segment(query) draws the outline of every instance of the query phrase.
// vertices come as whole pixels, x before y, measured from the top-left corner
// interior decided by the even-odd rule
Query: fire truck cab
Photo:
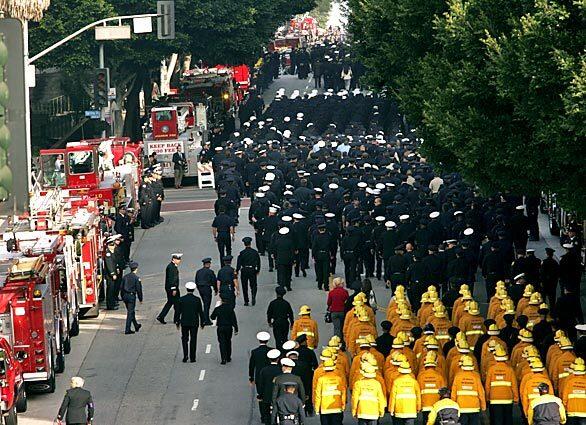
[[[6,339],[0,337],[0,406],[3,418],[3,424],[10,425],[17,425],[17,413],[25,412],[27,409],[27,398],[25,385],[22,372],[22,368],[20,364],[13,355],[11,347]]]

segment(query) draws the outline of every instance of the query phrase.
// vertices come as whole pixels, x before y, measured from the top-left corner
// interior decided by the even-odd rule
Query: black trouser
[[[286,288],[291,289],[291,284],[292,264],[278,264],[276,268],[277,268],[277,281],[278,285]]]
[[[151,209],[152,209],[150,203],[146,203],[148,204],[141,205],[140,212],[141,223],[141,227],[144,229],[152,226]]]
[[[337,254],[337,244],[335,247],[330,249],[330,267],[329,272],[333,274],[337,273],[336,272]]]
[[[130,250],[131,246],[131,242],[126,240],[126,237],[120,244],[121,249],[124,257],[125,262],[128,262],[129,260]]]
[[[480,423],[480,413],[461,413],[460,418],[460,425],[479,425]]]
[[[112,309],[115,307],[116,303],[116,298],[117,298],[116,294],[117,280],[113,279],[109,276],[108,275],[105,279],[106,285],[106,301],[107,309]]]
[[[126,307],[127,311],[126,321],[125,328],[125,332],[131,332],[131,325],[134,325],[135,330],[138,329],[138,323],[136,319],[135,309],[136,305],[136,296],[134,295],[127,294],[123,297],[123,301]]]
[[[545,281],[544,283],[543,281],[543,285],[545,296],[546,296],[549,303],[550,311],[555,311],[555,307],[557,298],[557,281]]]
[[[198,287],[198,291],[202,300],[204,313],[204,320],[205,324],[211,323],[209,316],[210,309],[212,298],[212,288],[208,285],[202,285]]]
[[[277,347],[281,347],[286,342],[288,338],[289,327],[289,323],[286,319],[285,321],[280,321],[273,323],[273,332],[276,344]]]
[[[217,335],[218,339],[221,358],[222,361],[231,361],[232,347],[231,341],[232,337],[232,326],[217,326]]]
[[[172,295],[172,291],[167,291],[167,301],[165,304],[158,317],[164,320],[166,316],[171,308],[172,306],[174,309],[175,314],[177,310],[177,304],[179,300],[179,296],[177,295]]]
[[[154,203],[153,213],[154,219],[155,224],[161,221],[161,218],[160,213],[161,209],[162,201],[156,200]]]
[[[376,425],[378,424],[378,420],[376,419],[358,419],[358,425]]]
[[[586,418],[582,417],[568,417],[567,420],[566,425],[586,425]]]
[[[330,265],[329,260],[326,255],[316,258],[315,265],[316,276],[318,284],[318,288],[321,289],[328,288]]]
[[[321,88],[322,84],[322,75],[314,75],[314,87],[317,88]]]
[[[254,267],[244,266],[241,271],[241,278],[243,298],[245,303],[249,303],[249,284],[250,286],[251,294],[253,302],[255,301],[257,292],[257,275]]]
[[[344,269],[345,279],[348,284],[352,284],[356,279],[356,272],[357,266],[356,257],[352,254],[348,254],[350,255],[345,255],[344,264]]]
[[[322,414],[318,417],[320,417],[320,425],[342,425],[343,417],[343,412],[339,412],[341,413]]]
[[[271,406],[270,402],[266,402],[261,400],[259,400],[259,408],[261,420],[261,423],[267,425],[271,425],[271,416],[270,412]]]
[[[231,239],[230,235],[229,234],[225,235],[221,234],[218,234],[217,239],[217,244],[220,257],[220,262],[222,262],[224,257],[232,254]]]
[[[258,250],[260,255],[264,255],[264,254],[266,250],[266,245],[261,233],[259,228],[259,230],[256,230],[255,235],[255,241],[257,249]]]
[[[377,279],[381,279],[383,272],[382,274],[383,267],[382,269],[383,260],[382,255],[378,254],[376,254],[376,275]]]
[[[297,267],[298,267],[302,270],[307,270],[309,267],[309,247],[302,247],[304,248],[299,248],[299,259]]]
[[[485,279],[485,288],[486,292],[487,300],[489,300],[495,295],[496,291],[496,283],[499,279],[500,280],[497,276],[493,274],[489,274]]]
[[[393,425],[414,425],[416,419],[414,418],[399,418],[395,416],[393,416]]]
[[[489,404],[490,420],[490,425],[513,425],[513,419],[512,404]]]
[[[197,342],[198,326],[185,326],[181,325],[182,337],[182,341],[183,357],[186,358],[188,357],[188,342],[189,344],[189,359],[192,361],[196,360],[196,350]]]
[[[374,255],[371,251],[367,249],[363,254],[363,261],[365,272],[365,277],[370,278],[370,277],[374,277],[375,265],[375,259]]]

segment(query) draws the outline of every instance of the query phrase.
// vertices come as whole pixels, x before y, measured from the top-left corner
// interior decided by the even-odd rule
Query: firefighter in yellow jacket
[[[490,425],[512,425],[513,421],[513,410],[512,412],[513,403],[519,403],[518,381],[512,368],[508,363],[508,357],[507,352],[503,345],[497,344],[494,353],[494,357],[495,363],[486,371],[485,388],[486,400],[488,404],[490,413]]]
[[[456,375],[452,384],[451,393],[452,400],[456,401],[460,407],[461,418],[461,422],[465,424],[480,424],[480,412],[486,410],[486,402],[484,390],[479,373],[474,370],[474,363],[472,357],[464,354],[461,359],[460,370]]]
[[[584,362],[581,358],[577,358],[571,367],[572,373],[565,381],[562,389],[560,393],[560,397],[565,407],[568,420],[567,421],[567,425],[580,425],[586,422],[586,369]]]
[[[437,362],[438,358],[438,353],[434,351],[429,351],[423,359],[423,368],[421,368],[417,377],[421,393],[421,405],[424,419],[423,423],[427,423],[427,417],[433,406],[440,399],[439,394],[439,389],[446,386],[446,379],[444,374],[439,370]]]
[[[548,384],[549,389],[549,393],[553,395],[553,388],[550,380],[540,359],[536,359],[530,364],[531,372],[523,376],[520,384],[519,391],[522,408],[522,413],[527,417],[530,403],[534,398],[539,397],[539,386],[542,382]]]
[[[563,352],[555,358],[552,364],[552,372],[550,376],[554,387],[554,391],[559,392],[559,381],[568,375],[566,369],[575,361],[576,357],[572,350],[573,350],[573,346],[570,340],[566,337],[561,337],[558,344]]]
[[[405,361],[400,364],[398,370],[400,374],[393,382],[389,397],[388,409],[393,419],[393,424],[398,425],[414,425],[418,413],[421,409],[421,394],[419,384],[413,376],[409,363]]]
[[[376,379],[376,369],[370,365],[365,365],[361,372],[365,379],[357,380],[352,390],[352,403],[351,410],[353,417],[358,418],[358,425],[376,425],[378,420],[384,416],[386,406],[387,406],[386,398],[380,384]]]
[[[291,339],[295,339],[304,333],[307,337],[307,344],[310,349],[314,349],[318,346],[319,342],[318,326],[315,320],[311,319],[311,308],[306,305],[301,305],[299,312],[299,318],[294,323],[291,332]]]
[[[323,365],[324,373],[318,378],[314,392],[314,396],[313,400],[315,412],[323,418],[322,423],[335,424],[341,424],[343,419],[343,413],[345,408],[347,389],[345,383],[335,371],[335,363],[332,359],[324,361]]]

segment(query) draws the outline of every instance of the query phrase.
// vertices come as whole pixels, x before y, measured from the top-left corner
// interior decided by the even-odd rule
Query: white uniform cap
[[[383,222],[387,219],[383,216],[378,216],[374,219],[379,222]]]
[[[380,190],[384,190],[385,188],[386,187],[384,183],[377,183],[375,187]]]
[[[196,285],[195,282],[190,281],[185,284],[185,288],[188,290],[194,290],[196,289]]]
[[[279,234],[283,235],[287,235],[289,232],[290,231],[288,227],[283,227],[279,229]]]
[[[263,192],[269,191],[270,190],[270,186],[266,185],[262,185],[264,186],[259,187],[259,190]]]
[[[452,214],[455,216],[463,214],[463,212],[459,210],[456,211]]]
[[[224,149],[221,147],[217,147],[216,146],[215,151],[221,151]]]
[[[463,233],[465,236],[469,236],[473,234],[474,232],[475,231],[471,228],[466,228],[463,232]]]
[[[331,144],[332,148],[336,148],[338,145],[338,143],[336,142],[331,142]]]
[[[172,253],[171,257],[175,259],[181,259],[183,255],[183,253]]]
[[[290,138],[291,136],[291,131],[288,129],[287,129],[283,131],[283,137],[286,138]]]
[[[519,205],[514,208],[517,210],[524,210],[525,206],[524,208],[524,205]]]
[[[285,358],[281,359],[281,365],[288,367],[295,367],[295,362],[292,360],[288,358]]]
[[[273,207],[269,207],[269,212],[271,213],[275,213],[277,212],[277,208]]]
[[[374,193],[372,189],[369,187],[366,188],[366,193],[371,194],[373,194]]]
[[[293,192],[292,192],[288,190],[286,192],[285,190],[283,194],[286,196],[294,195],[293,194]]]
[[[574,247],[573,244],[569,243],[564,243],[562,246],[563,248],[568,249],[572,249]]]
[[[262,331],[257,333],[256,337],[258,341],[265,342],[270,340],[270,335],[269,333],[265,331]]]
[[[398,219],[403,220],[407,220],[411,217],[407,214],[405,214],[398,217],[400,218]]]
[[[273,173],[267,173],[265,176],[265,180],[268,181],[274,181],[275,177],[275,174]]]
[[[395,187],[395,184],[390,182],[388,182],[384,184],[386,185],[384,186],[391,187]]]
[[[326,145],[325,141],[321,140],[319,142],[318,140],[317,146],[321,148],[324,148]]]
[[[232,134],[236,137],[239,137],[240,135],[240,133],[239,132],[235,132]]]
[[[285,215],[280,219],[285,222],[289,222],[292,221],[292,217],[287,215]]]
[[[358,181],[357,186],[361,188],[366,188],[368,186],[366,182],[359,182]]]
[[[517,275],[514,278],[514,280],[517,280],[522,278],[526,275],[523,273],[521,273]]]
[[[320,163],[318,166],[318,170],[321,170],[322,171],[326,169],[327,165],[324,163]]]
[[[437,211],[434,211],[429,214],[429,217],[433,219],[439,217],[440,215],[441,214]]]
[[[328,187],[333,190],[335,190],[339,188],[339,185],[335,183],[330,183]]]
[[[314,192],[316,193],[320,193],[320,194],[324,191],[320,188],[314,188]]]
[[[305,218],[302,214],[298,213],[294,213],[293,216],[294,219],[303,219]]]
[[[270,359],[274,360],[280,357],[281,353],[278,349],[272,349],[267,352],[267,357]]]
[[[575,326],[576,330],[582,332],[586,332],[586,324],[579,324]]]
[[[372,191],[371,191],[373,195],[380,195],[381,191],[382,190],[376,189],[372,189]]]
[[[265,197],[265,193],[263,192],[259,192],[255,194],[255,197],[258,198],[263,198]]]
[[[305,115],[301,112],[300,112],[296,114],[297,118],[303,118],[304,116]]]
[[[386,222],[385,223],[385,227],[390,228],[396,227],[396,223],[393,221],[388,221]]]
[[[335,214],[330,212],[329,212],[325,214],[325,217],[328,218],[335,218]]]
[[[363,168],[371,168],[371,164],[367,163],[364,163]]]
[[[283,347],[283,349],[287,351],[292,350],[296,348],[296,342],[292,340],[289,340],[285,342],[282,347]]]
[[[289,116],[285,116],[287,117],[284,117],[284,122],[290,122],[291,118]]]
[[[292,350],[287,353],[287,357],[295,356],[299,356],[299,355],[298,351]]]

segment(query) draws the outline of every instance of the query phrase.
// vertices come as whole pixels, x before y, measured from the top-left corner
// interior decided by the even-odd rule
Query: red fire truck
[[[116,206],[122,204],[135,206],[138,195],[138,191],[142,170],[142,143],[132,143],[129,138],[111,138],[109,139],[94,139],[68,143],[65,149],[57,149],[41,150],[40,155],[42,172],[41,181],[43,188],[59,187],[70,190],[71,195],[82,194],[87,194],[97,199],[100,204],[106,207]]]
[[[17,413],[25,412],[27,409],[27,399],[21,364],[13,355],[9,342],[4,338],[0,337],[0,404],[3,420],[2,424],[11,425],[17,425]],[[0,315],[0,325],[4,324]]]
[[[45,261],[44,256],[28,257],[17,256],[17,258],[5,258],[3,266],[8,266],[7,276],[4,285],[0,290],[0,318],[2,326],[2,337],[8,341],[16,358],[22,367],[24,380],[33,390],[41,392],[55,392],[55,374],[64,371],[65,359],[63,350],[59,351],[60,342],[59,326],[55,318],[55,312],[53,291],[54,285],[53,280],[59,277],[54,264]]]

